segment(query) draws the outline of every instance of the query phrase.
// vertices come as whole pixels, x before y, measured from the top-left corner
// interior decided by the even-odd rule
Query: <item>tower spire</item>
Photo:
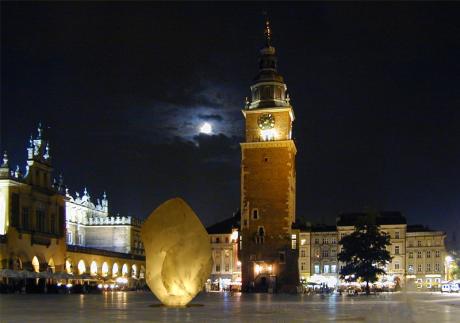
[[[265,25],[264,34],[266,41],[267,48],[271,46],[271,40],[272,36],[271,32],[270,21],[268,16],[265,12]]]

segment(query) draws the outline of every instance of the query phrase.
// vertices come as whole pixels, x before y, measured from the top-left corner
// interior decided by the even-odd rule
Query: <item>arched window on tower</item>
[[[265,243],[264,242],[265,232],[264,227],[260,226],[259,227],[257,231],[256,238],[256,243],[261,244]]]

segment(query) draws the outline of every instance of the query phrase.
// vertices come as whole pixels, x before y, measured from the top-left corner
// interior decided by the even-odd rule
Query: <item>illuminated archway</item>
[[[35,255],[32,260],[32,263],[33,269],[35,272],[39,272],[40,266],[38,259]]]
[[[112,275],[113,277],[117,277],[118,276],[119,268],[118,264],[116,263],[114,263],[113,266],[112,271]]]
[[[80,260],[77,267],[78,267],[78,274],[80,274],[80,275],[85,273],[86,271],[86,266],[84,260]]]
[[[104,277],[108,276],[109,268],[108,264],[106,263],[108,262],[104,262],[102,266],[102,268],[101,273],[103,277]]]
[[[143,265],[141,265],[139,276],[140,279],[144,279],[145,277],[145,269]]]
[[[129,273],[128,266],[126,263],[122,266],[122,275],[123,277],[127,277]]]
[[[55,266],[53,258],[50,258],[49,262],[48,260],[48,270],[50,270],[53,274],[55,271]]]
[[[137,277],[137,267],[134,263],[132,266],[132,277]]]
[[[72,263],[70,259],[67,259],[65,263],[65,267],[66,271],[68,274],[72,274],[73,270],[72,269]]]
[[[97,269],[98,269],[96,261],[92,261],[91,265],[90,266],[90,274],[93,276],[97,275]]]

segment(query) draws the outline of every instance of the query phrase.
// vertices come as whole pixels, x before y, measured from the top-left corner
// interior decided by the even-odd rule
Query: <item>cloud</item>
[[[221,115],[217,114],[199,114],[198,117],[199,118],[206,121],[211,121],[209,120],[218,121],[222,121],[223,119],[223,117]]]

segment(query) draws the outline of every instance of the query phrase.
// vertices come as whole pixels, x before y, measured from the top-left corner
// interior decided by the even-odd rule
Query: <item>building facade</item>
[[[339,246],[338,245],[338,233],[335,226],[331,226],[321,225],[312,227],[310,235],[311,237],[311,266],[310,271],[311,275],[309,281],[319,284],[324,284],[330,286],[334,286],[337,284],[338,272],[339,268],[338,267],[337,255]]]
[[[40,126],[36,137],[30,139],[27,149],[27,165],[23,173],[18,165],[14,170],[10,167],[6,151],[0,169],[0,263],[2,268],[21,270],[27,269],[35,271],[56,270],[64,270],[66,249],[65,238],[65,200],[60,187],[52,182],[52,173],[51,158],[49,150],[49,143],[44,140]]]
[[[405,243],[406,253],[406,277],[408,286],[414,288],[427,288],[438,287],[443,280],[448,280],[446,261],[447,252],[445,246],[445,233],[440,231],[433,231],[426,227],[419,225],[407,226]]]
[[[271,43],[271,32],[267,21],[265,33],[267,44],[260,50],[259,71],[251,88],[251,100],[247,100],[245,107],[242,111],[245,118],[245,142],[241,143],[242,160],[241,165],[241,237],[242,285],[243,291],[282,291],[295,290],[298,283],[297,249],[291,249],[292,225],[295,221],[295,161],[296,149],[292,136],[292,124],[294,120],[294,114],[283,78],[277,71],[277,61],[275,49]]]
[[[216,291],[237,290],[241,290],[241,262],[238,257],[239,229],[239,212],[230,218],[215,224],[207,228],[210,239],[213,263],[212,271],[206,287],[207,291]]]
[[[387,247],[392,259],[385,268],[387,275],[380,277],[380,282],[386,282],[410,289],[428,289],[439,286],[443,280],[447,280],[445,259],[447,255],[445,244],[445,232],[431,230],[426,227],[418,225],[408,225],[405,217],[399,212],[382,212],[376,219],[381,231],[389,234],[391,245]],[[330,287],[334,287],[340,283],[340,271],[342,264],[338,261],[337,256],[340,251],[339,240],[354,231],[354,225],[359,218],[365,216],[365,213],[349,213],[339,215],[336,226],[316,226],[300,229],[297,233],[300,239],[299,252],[299,281],[304,282],[311,282],[317,284],[324,284]]]
[[[108,278],[143,278],[145,267],[144,249],[140,237],[141,220],[131,217],[109,217],[107,196],[105,195],[94,204],[85,188],[83,195],[70,196],[61,179],[53,180],[51,159],[49,142],[44,139],[43,131],[39,125],[36,137],[30,139],[27,151],[27,164],[23,173],[18,165],[14,170],[10,166],[6,152],[0,167],[0,269],[26,270],[38,272],[65,272],[76,275],[88,274],[95,277]]]
[[[104,193],[101,199],[97,199],[95,205],[92,201],[86,187],[82,195],[77,192],[74,198],[66,189],[66,235],[68,245],[76,245],[91,248],[100,249],[122,253],[129,253],[139,255],[144,255],[144,249],[143,244],[140,238],[140,229],[143,222],[135,217],[125,216],[109,216],[107,195]]]

